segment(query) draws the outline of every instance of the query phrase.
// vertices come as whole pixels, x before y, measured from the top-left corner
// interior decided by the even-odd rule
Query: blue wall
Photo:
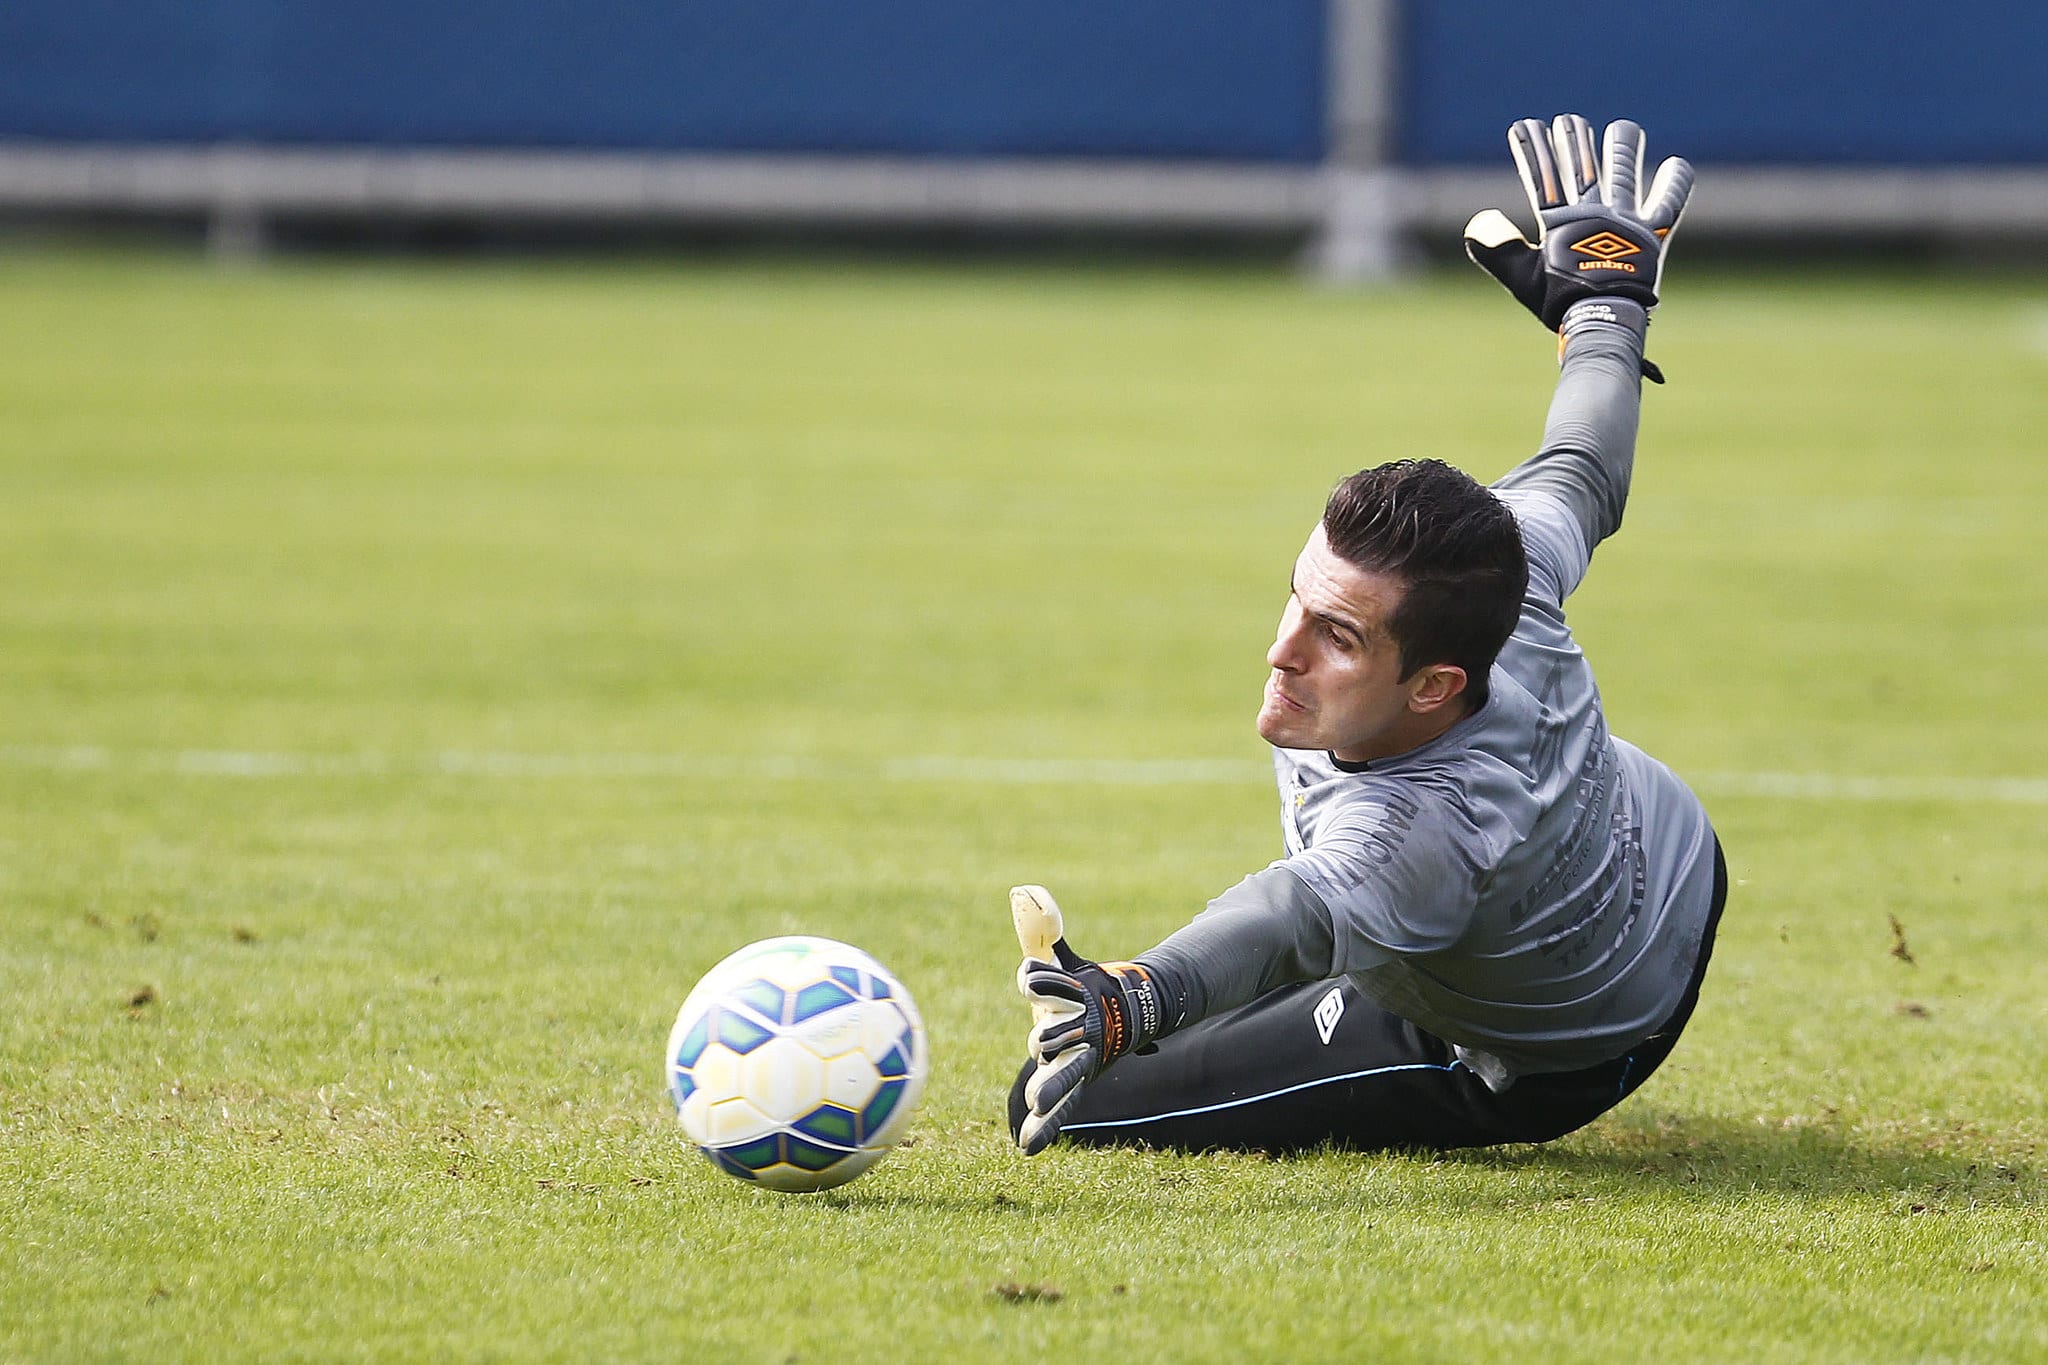
[[[1321,5],[1318,0],[1048,0],[1006,6],[959,0],[598,0],[582,3],[469,0],[5,0],[0,3],[0,135],[64,139],[646,148],[715,150],[1135,156],[1313,161],[1322,154]]]
[[[960,0],[590,0],[0,0],[0,136],[66,140],[532,146],[1010,156],[1114,156],[1314,162],[1323,152],[1323,8],[1321,0],[1039,0],[1012,6]],[[2048,6],[2005,0],[1729,3],[1617,8],[1608,0],[1553,0],[1539,10],[1471,0],[1406,0],[1402,12],[1399,149],[1410,163],[1498,163],[1511,118],[1574,108],[1600,121],[1625,112],[1649,126],[1656,146],[1707,162],[2048,163]]]
[[[1402,156],[1417,163],[1495,162],[1505,154],[1505,126],[1517,117],[1576,110],[1600,123],[1624,114],[1645,125],[1653,158],[1677,150],[1698,162],[1911,164],[2048,162],[2048,6],[2014,0],[1951,0],[1947,3],[1819,0],[1619,7],[1606,0],[1549,0],[1538,10],[1445,0],[1415,0],[1406,6],[1402,47],[1408,75],[1399,99]]]

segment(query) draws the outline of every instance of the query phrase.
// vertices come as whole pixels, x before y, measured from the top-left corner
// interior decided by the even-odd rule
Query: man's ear
[[[1466,671],[1456,665],[1439,664],[1422,667],[1409,681],[1409,709],[1419,715],[1438,711],[1455,701],[1465,693],[1467,682]]]

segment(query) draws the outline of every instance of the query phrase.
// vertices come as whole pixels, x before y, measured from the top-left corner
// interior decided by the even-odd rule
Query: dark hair
[[[1426,665],[1447,663],[1465,670],[1468,696],[1475,709],[1486,701],[1488,672],[1518,620],[1527,581],[1527,563],[1517,520],[1501,500],[1466,474],[1438,460],[1402,460],[1363,470],[1343,480],[1328,498],[1321,523],[1331,550],[1350,565],[1403,580],[1406,590],[1387,625],[1399,649],[1404,680]]]

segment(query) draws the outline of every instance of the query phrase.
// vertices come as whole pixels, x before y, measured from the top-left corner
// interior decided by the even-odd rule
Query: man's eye
[[[1350,652],[1354,646],[1354,642],[1348,634],[1341,631],[1329,623],[1323,622],[1320,627],[1325,637],[1338,649],[1345,652]]]

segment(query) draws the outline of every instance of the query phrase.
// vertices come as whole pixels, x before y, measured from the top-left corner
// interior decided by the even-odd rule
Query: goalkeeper
[[[1063,1136],[1073,1142],[1289,1150],[1317,1146],[1444,1148],[1547,1140],[1584,1125],[1634,1091],[1666,1056],[1694,1009],[1727,888],[1719,845],[1700,802],[1666,767],[1608,733],[1592,672],[1565,624],[1562,605],[1623,518],[1638,418],[1645,332],[1667,244],[1691,190],[1692,168],[1674,157],[1639,191],[1642,130],[1617,121],[1598,146],[1583,118],[1518,122],[1508,138],[1541,230],[1532,245],[1495,209],[1476,216],[1465,232],[1468,253],[1560,337],[1561,372],[1540,449],[1489,490],[1438,461],[1402,461],[1359,472],[1338,485],[1294,566],[1257,727],[1273,748],[1287,856],[1222,894],[1188,925],[1131,962],[1089,962],[1067,945],[1058,908],[1042,887],[1015,888],[1011,904],[1025,958],[1018,981],[1033,1010],[1029,1057],[1009,1101],[1012,1132],[1028,1154]]]

